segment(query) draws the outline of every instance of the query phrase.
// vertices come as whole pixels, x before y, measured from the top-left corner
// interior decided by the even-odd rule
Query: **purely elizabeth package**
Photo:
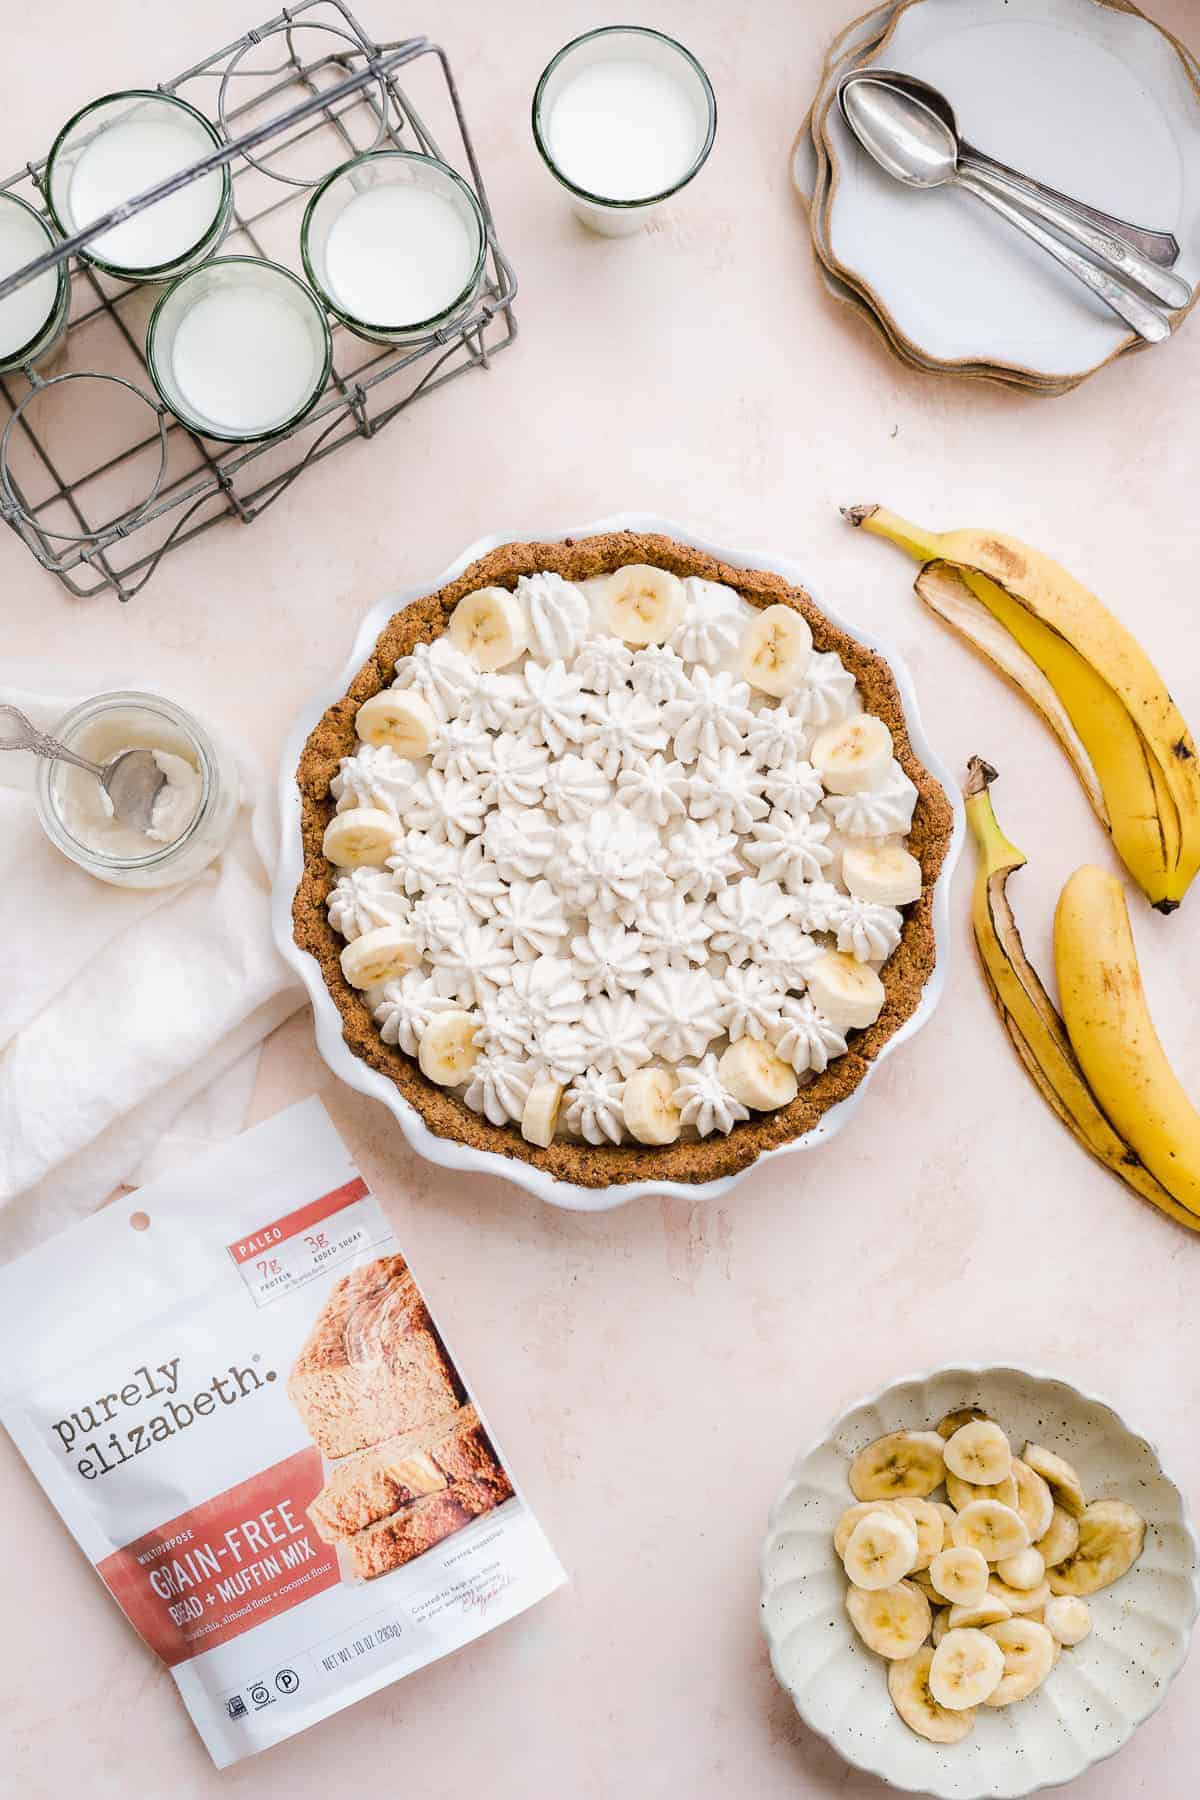
[[[223,1767],[276,1743],[515,1617],[566,1579],[460,1374],[391,1231],[318,1101],[308,1100],[124,1199],[0,1271],[0,1331],[9,1378],[0,1416],[68,1526],[132,1625],[169,1668],[214,1762]],[[50,1310],[43,1299],[51,1290],[66,1302]]]

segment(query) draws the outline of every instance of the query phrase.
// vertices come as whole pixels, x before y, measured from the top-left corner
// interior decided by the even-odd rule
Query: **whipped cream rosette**
[[[334,930],[348,942],[372,930],[407,923],[411,913],[411,901],[391,874],[379,869],[363,867],[349,871],[338,878],[327,899],[329,920]]]
[[[544,1147],[557,1136],[590,1146],[663,1145],[728,1134],[756,1112],[779,1106],[848,1051],[840,1016],[865,1017],[861,995],[846,1001],[850,977],[870,983],[902,939],[903,910],[851,892],[855,860],[910,833],[917,792],[874,723],[883,750],[861,791],[833,792],[849,784],[822,736],[865,709],[853,675],[835,652],[808,651],[808,625],[762,617],[725,583],[640,566],[578,583],[548,571],[520,575],[512,589],[476,589],[457,632],[415,646],[395,663],[395,698],[365,703],[355,753],[342,758],[329,786],[338,811],[397,821],[384,866],[347,857],[328,893],[328,923],[347,944],[381,929],[402,928],[420,950],[417,966],[371,990],[367,1000],[382,1041],[414,1059],[436,1014],[459,1013],[472,1046],[455,1093],[480,1117]]]

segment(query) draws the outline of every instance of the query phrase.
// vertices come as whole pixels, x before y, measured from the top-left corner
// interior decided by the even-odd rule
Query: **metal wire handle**
[[[303,122],[386,75],[431,47],[428,38],[415,36],[384,57],[367,56],[363,68],[336,85],[301,102],[287,112],[252,129],[239,138],[218,148],[138,195],[115,206],[72,236],[62,239],[45,252],[0,281],[0,300],[36,277],[59,266],[95,238],[152,205],[230,163],[291,126]]]

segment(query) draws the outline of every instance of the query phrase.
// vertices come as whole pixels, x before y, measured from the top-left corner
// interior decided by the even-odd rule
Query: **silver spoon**
[[[124,751],[103,765],[89,761],[49,735],[38,730],[16,706],[4,704],[0,706],[0,716],[11,718],[17,726],[16,734],[0,734],[0,749],[27,750],[45,758],[69,762],[93,775],[107,794],[116,820],[142,831],[147,831],[152,823],[154,803],[166,779],[150,750],[136,749]]]
[[[989,182],[994,190],[1011,199],[1053,229],[1064,233],[1107,262],[1175,310],[1189,305],[1193,291],[1185,279],[1169,272],[1180,256],[1180,246],[1173,235],[1142,228],[1082,203],[989,156],[962,138],[951,102],[943,93],[917,77],[873,68],[869,75],[910,95],[937,115],[955,137],[959,168],[966,167]]]
[[[919,190],[954,184],[965,189],[1010,222],[1083,283],[1126,322],[1145,342],[1160,343],[1171,335],[1171,320],[1158,307],[1143,299],[1117,275],[1079,254],[986,184],[974,172],[958,165],[956,140],[942,119],[912,96],[883,82],[862,75],[845,78],[839,88],[839,105],[854,135],[878,164],[901,183]]]

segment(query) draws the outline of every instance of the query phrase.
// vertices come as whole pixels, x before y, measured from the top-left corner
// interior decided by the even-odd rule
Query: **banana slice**
[[[950,1628],[934,1652],[928,1679],[930,1691],[938,1704],[952,1711],[963,1711],[987,1701],[1006,1674],[1006,1659],[1002,1648],[980,1629]]]
[[[1046,1566],[1042,1555],[1032,1546],[998,1562],[996,1572],[999,1577],[1008,1587],[1024,1591],[1034,1590],[1040,1587],[1045,1578]]]
[[[947,1413],[937,1424],[936,1430],[943,1439],[948,1439],[965,1425],[975,1420],[984,1420],[989,1417],[979,1408],[970,1406]]]
[[[930,1574],[935,1589],[942,1598],[953,1605],[974,1606],[981,1602],[988,1592],[989,1566],[984,1556],[975,1548],[951,1546],[936,1556],[930,1566]]]
[[[888,844],[873,846],[868,843],[853,843],[844,848],[842,859],[842,878],[851,895],[864,901],[899,907],[916,901],[922,892],[923,878],[921,866],[915,857],[901,846]]]
[[[941,1501],[933,1501],[934,1505],[942,1518],[944,1526],[944,1540],[943,1547],[947,1547],[952,1543],[951,1530],[956,1517],[956,1510],[950,1505]]]
[[[1016,1488],[1015,1508],[1025,1522],[1032,1542],[1040,1548],[1039,1540],[1050,1530],[1054,1510],[1053,1497],[1047,1483],[1020,1458],[1014,1457],[1012,1463],[1012,1475]]]
[[[1057,1454],[1031,1443],[1027,1443],[1023,1453],[1023,1461],[1045,1480],[1056,1504],[1073,1517],[1079,1518],[1084,1511],[1086,1503],[1080,1479],[1072,1466]]]
[[[864,1029],[874,1023],[881,1011],[886,997],[883,984],[875,970],[867,963],[860,963],[851,953],[824,951],[806,968],[806,984],[814,1005],[840,1032],[852,1028]]]
[[[813,650],[812,632],[802,614],[789,606],[777,603],[764,609],[748,624],[739,649],[739,668],[743,677],[759,690],[781,699],[797,690],[804,676]]]
[[[1055,1595],[1086,1596],[1110,1585],[1124,1575],[1143,1552],[1146,1525],[1133,1507],[1119,1500],[1101,1500],[1088,1505],[1078,1521],[1079,1539],[1075,1552],[1048,1571],[1048,1584]]]
[[[981,1628],[1010,1619],[1013,1614],[1005,1602],[989,1593],[983,1599],[973,1604],[951,1606],[949,1620],[950,1628]]]
[[[374,695],[360,706],[355,721],[357,735],[361,741],[373,745],[386,745],[403,758],[416,759],[429,753],[439,723],[430,705],[413,689],[390,688]]]
[[[682,622],[686,609],[686,593],[681,580],[667,571],[647,565],[633,564],[617,570],[608,577],[603,590],[610,630],[629,644],[638,646],[664,642]]]
[[[902,1430],[888,1434],[874,1441],[858,1454],[850,1468],[848,1478],[851,1490],[859,1500],[888,1499],[905,1496],[926,1497],[941,1483],[944,1470],[941,1441],[935,1433]]]
[[[1051,1591],[1045,1579],[1032,1589],[1021,1589],[1010,1585],[994,1573],[989,1577],[988,1592],[990,1597],[1005,1604],[1012,1616],[1027,1616],[1039,1614],[1051,1596]]]
[[[403,827],[396,818],[380,808],[355,807],[335,815],[326,827],[322,846],[324,856],[339,867],[382,866],[391,852],[397,836],[402,834]]]
[[[1053,1506],[1051,1522],[1045,1534],[1036,1544],[1048,1569],[1061,1564],[1074,1555],[1079,1543],[1079,1523],[1059,1506]]]
[[[944,1597],[939,1594],[933,1585],[928,1570],[921,1570],[913,1570],[906,1579],[920,1590],[927,1600],[932,1608],[944,1604]]]
[[[340,955],[341,968],[347,982],[357,988],[366,989],[403,974],[420,960],[422,946],[415,933],[406,927],[397,926],[374,929],[345,944]]]
[[[1091,1628],[1090,1610],[1085,1600],[1071,1596],[1056,1596],[1049,1601],[1044,1610],[1043,1622],[1059,1645],[1071,1647],[1076,1645],[1089,1635]]]
[[[950,1609],[944,1607],[934,1611],[932,1630],[932,1643],[936,1649],[946,1634],[951,1628],[949,1623]]]
[[[903,1497],[892,1504],[911,1519],[916,1530],[918,1552],[913,1571],[923,1571],[929,1568],[933,1560],[943,1549],[946,1527],[937,1506],[923,1498]]]
[[[867,1590],[852,1585],[847,1591],[846,1603],[848,1613],[855,1628],[868,1647],[889,1660],[901,1660],[909,1657],[926,1642],[931,1626],[931,1609],[924,1595],[909,1583],[903,1581],[884,1590]]]
[[[917,1735],[937,1744],[952,1744],[960,1742],[969,1735],[977,1715],[970,1710],[955,1711],[941,1707],[930,1690],[929,1677],[935,1651],[926,1646],[904,1661],[892,1661],[888,1670],[888,1690],[897,1714]]]
[[[953,1474],[948,1471],[946,1481],[947,1493],[951,1503],[959,1512],[976,1500],[987,1499],[996,1500],[1017,1512],[1019,1495],[1015,1477],[1009,1476],[997,1484],[976,1485]]]
[[[546,1149],[554,1141],[564,1091],[562,1085],[548,1078],[543,1078],[534,1082],[530,1087],[521,1116],[521,1132],[525,1140]]]
[[[857,714],[825,729],[814,739],[809,759],[829,793],[845,795],[865,792],[880,786],[891,767],[894,751],[892,736],[883,720],[869,714]]]
[[[625,1081],[623,1099],[624,1122],[631,1135],[640,1143],[648,1145],[664,1145],[678,1141],[681,1129],[681,1116],[675,1101],[676,1080],[665,1067],[637,1068]]]
[[[978,1420],[964,1425],[946,1441],[944,1454],[947,1471],[962,1480],[977,1486],[993,1486],[1011,1478],[1012,1453],[1008,1440],[1001,1428],[992,1421]]]
[[[994,1707],[1002,1707],[1025,1698],[1039,1687],[1051,1670],[1055,1660],[1054,1640],[1046,1627],[1030,1619],[1011,1619],[984,1628],[985,1634],[995,1642],[1003,1653],[1004,1670],[1002,1678],[985,1703]]]
[[[899,1502],[881,1500],[857,1502],[846,1509],[839,1518],[834,1530],[833,1542],[835,1551],[839,1558],[844,1558],[846,1546],[855,1527],[861,1520],[873,1512],[895,1510]]]
[[[897,1509],[874,1510],[856,1524],[847,1543],[843,1559],[846,1575],[855,1586],[872,1591],[893,1587],[914,1568],[918,1554],[915,1524],[900,1515]]]
[[[528,627],[523,607],[514,594],[500,587],[489,586],[466,595],[457,603],[450,617],[448,635],[452,643],[479,669],[491,671],[514,661],[528,647]]]
[[[763,1040],[746,1035],[727,1047],[719,1061],[719,1075],[727,1091],[745,1105],[757,1111],[773,1110],[791,1103],[798,1091],[798,1078],[792,1066],[777,1055],[772,1047]]]
[[[955,1546],[975,1548],[990,1562],[997,1562],[1027,1547],[1029,1540],[1025,1525],[1015,1510],[995,1500],[981,1499],[972,1502],[958,1514],[952,1532]]]
[[[440,1085],[455,1086],[467,1080],[478,1054],[476,1036],[479,1026],[479,1019],[465,1010],[448,1010],[431,1016],[420,1039],[418,1060],[421,1071],[430,1080]]]

